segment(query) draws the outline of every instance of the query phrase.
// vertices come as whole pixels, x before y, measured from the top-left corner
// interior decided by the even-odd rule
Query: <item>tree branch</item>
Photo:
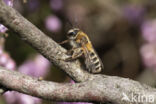
[[[154,89],[145,85],[143,85],[135,81],[129,79],[117,77],[113,77],[102,75],[92,75],[83,70],[80,66],[78,61],[72,62],[65,62],[57,59],[68,57],[64,54],[66,50],[60,46],[58,44],[48,37],[23,17],[16,11],[12,8],[9,7],[4,4],[2,0],[0,0],[0,22],[1,22],[6,26],[17,33],[20,38],[28,43],[41,53],[43,55],[56,65],[58,66],[63,70],[72,78],[76,81],[78,82],[82,82],[83,83],[69,84],[62,84],[51,82],[43,81],[39,81],[38,79],[27,76],[17,72],[13,72],[5,69],[4,68],[0,68],[0,84],[5,87],[11,90],[19,91],[19,92],[39,97],[45,99],[49,99],[55,101],[98,101],[102,102],[109,101],[114,102],[117,104],[136,104],[136,102],[122,101],[123,95],[123,93],[127,95],[127,97],[131,99],[133,93],[135,97],[148,95],[152,95],[154,99],[156,99],[156,89]],[[151,103],[149,102],[142,102],[139,104],[149,104]],[[156,102],[155,100],[151,104],[155,104]]]
[[[40,53],[47,58],[53,63],[57,66],[58,66],[63,70],[73,79],[78,82],[84,81],[88,79],[90,75],[80,67],[80,65],[78,61],[74,62],[65,62],[57,59],[63,59],[67,57],[69,57],[64,54],[66,51],[66,50],[60,46],[50,38],[47,36],[37,28],[31,23],[18,13],[17,11],[10,7],[4,4],[3,0],[0,0],[0,22],[1,22],[6,26],[17,33],[17,34],[20,38],[28,43],[33,47]]]
[[[103,75],[94,75],[94,79],[80,83],[73,84],[69,83],[65,84],[57,83],[53,82],[41,81],[36,78],[33,78],[29,76],[22,74],[18,72],[8,70],[1,67],[0,68],[0,82],[3,86],[12,90],[19,91],[19,92],[39,97],[45,99],[56,101],[86,101],[84,102],[91,101],[104,102],[108,101],[115,102],[115,104],[136,104],[128,101],[122,101],[123,95],[124,92],[127,96],[127,97],[131,99],[131,95],[133,94],[138,97],[139,96],[152,95],[155,100],[156,98],[156,89],[154,89],[145,85],[141,85],[141,84],[135,81],[128,79],[117,77],[111,77]],[[141,104],[150,104],[150,102],[141,102],[143,103],[138,103]],[[151,104],[155,104],[156,102],[156,101],[151,103]]]

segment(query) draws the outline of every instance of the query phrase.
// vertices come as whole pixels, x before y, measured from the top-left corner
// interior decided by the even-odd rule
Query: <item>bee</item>
[[[94,49],[93,46],[86,33],[85,33],[78,28],[72,28],[74,29],[70,29],[67,34],[67,40],[64,41],[59,44],[63,44],[69,42],[72,48],[66,52],[69,54],[70,54],[72,55],[64,60],[69,61],[74,60],[82,56],[84,57],[84,61],[87,69],[90,73],[97,73],[101,72],[101,71],[104,67],[102,62],[101,60]]]

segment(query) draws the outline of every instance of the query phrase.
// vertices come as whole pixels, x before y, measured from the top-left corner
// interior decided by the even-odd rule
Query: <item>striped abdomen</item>
[[[103,65],[100,59],[95,51],[92,51],[91,53],[90,51],[86,57],[86,60],[85,60],[87,68],[88,68],[89,72],[93,73],[97,73],[101,72],[102,68],[103,70]]]

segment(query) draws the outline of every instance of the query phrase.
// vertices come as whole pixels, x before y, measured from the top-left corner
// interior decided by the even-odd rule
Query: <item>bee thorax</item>
[[[74,47],[79,47],[78,43],[74,42],[76,41],[70,40],[69,45],[70,43],[70,47],[71,45],[74,49]]]

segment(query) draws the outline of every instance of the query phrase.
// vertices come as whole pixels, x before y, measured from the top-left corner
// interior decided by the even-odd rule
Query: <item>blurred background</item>
[[[40,29],[46,34],[58,43],[66,39],[66,34],[68,30],[72,28],[71,23],[74,27],[78,27],[86,33],[87,33],[95,49],[104,63],[105,69],[101,73],[103,74],[119,76],[136,80],[154,87],[156,86],[156,13],[155,15],[156,7],[156,0],[4,0],[6,4],[14,8],[22,14],[26,18]],[[0,38],[0,65],[7,68],[11,70],[17,70],[23,73],[36,77],[42,77],[46,80],[67,83],[67,82],[71,83],[71,80],[67,77],[63,71],[50,63],[35,50],[25,43],[18,38],[15,33],[9,30],[0,23],[0,34],[4,34]],[[0,100],[0,104],[47,104],[56,103],[58,102],[43,101],[40,99],[17,93],[17,92],[10,91],[4,94],[4,95]],[[62,103],[67,103],[65,102],[59,102]],[[64,47],[69,47],[65,45]]]

